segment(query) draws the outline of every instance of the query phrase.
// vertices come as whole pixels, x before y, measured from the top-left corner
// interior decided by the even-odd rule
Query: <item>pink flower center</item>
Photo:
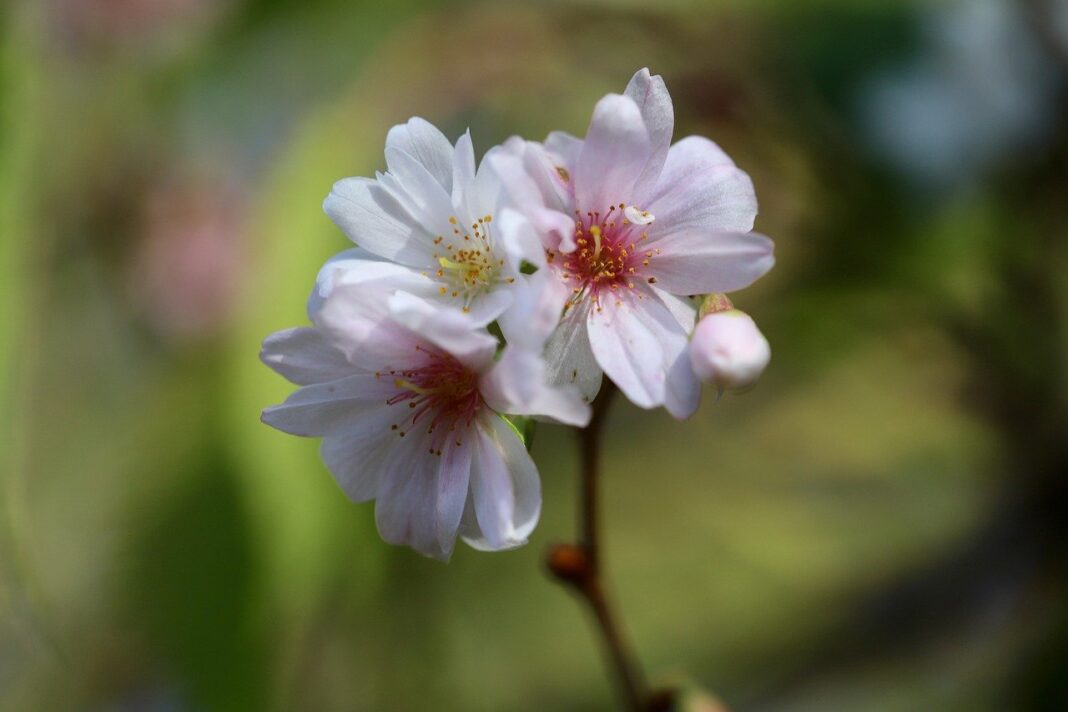
[[[451,355],[437,349],[415,346],[422,357],[420,365],[407,369],[376,373],[376,377],[392,377],[397,393],[385,401],[388,406],[406,406],[399,421],[390,426],[402,438],[415,427],[426,427],[428,434],[432,435],[430,450],[432,454],[441,455],[441,449],[449,435],[469,427],[483,404],[478,388],[477,375]],[[455,446],[463,445],[461,437],[456,435]]]
[[[600,300],[603,294],[635,288],[635,282],[640,279],[653,258],[659,253],[659,249],[643,249],[642,244],[648,240],[648,223],[653,219],[648,214],[621,203],[610,207],[603,214],[599,211],[582,213],[576,209],[575,232],[576,249],[568,254],[547,250],[547,261],[557,267],[563,280],[571,286],[573,295],[565,307],[566,309],[589,296],[600,310]],[[649,216],[646,224],[635,223],[643,216]],[[647,281],[655,284],[655,278],[649,277]]]

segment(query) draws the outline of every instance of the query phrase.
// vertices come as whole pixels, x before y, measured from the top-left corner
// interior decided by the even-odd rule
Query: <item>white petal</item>
[[[660,299],[675,318],[685,333],[692,333],[696,320],[697,310],[693,302],[688,298],[682,298],[660,289],[650,284],[649,289]]]
[[[399,437],[390,428],[397,416],[387,406],[367,412],[365,416],[343,428],[335,430],[324,438],[320,450],[321,457],[343,491],[354,502],[368,501],[377,497],[384,459],[390,448],[399,446]]]
[[[598,363],[633,403],[644,408],[653,408],[665,404],[668,373],[685,351],[688,337],[672,314],[652,293],[639,286],[637,290],[629,290],[618,295],[604,294],[601,300],[601,310],[591,309],[588,319],[590,344]]]
[[[356,244],[381,257],[408,265],[420,267],[437,267],[431,255],[432,236],[389,191],[375,181],[363,178],[346,178],[336,182],[323,204],[324,211]]]
[[[636,73],[629,82],[624,94],[635,102],[639,108],[649,136],[651,149],[649,158],[636,181],[635,195],[641,195],[655,184],[663,168],[671,142],[674,120],[672,101],[663,80],[659,75],[652,76],[646,67]]]
[[[457,141],[453,157],[452,174],[452,187],[451,196],[452,204],[457,212],[467,218],[477,218],[482,216],[472,214],[469,204],[474,196],[474,183],[476,175],[476,167],[473,146],[469,129]]]
[[[518,272],[524,260],[537,267],[542,267],[546,263],[545,251],[538,233],[528,218],[517,211],[506,207],[501,214],[500,220],[493,223],[500,244],[507,257],[508,263],[511,269]]]
[[[587,319],[590,308],[590,300],[585,300],[567,310],[547,342],[545,349],[548,382],[555,385],[573,385],[578,388],[584,399],[591,403],[601,387],[602,371],[592,353],[588,332]]]
[[[354,374],[338,380],[304,386],[290,395],[284,403],[266,408],[260,417],[264,423],[294,435],[307,436],[322,436],[350,426],[360,418],[383,407],[382,400],[397,390],[388,379],[377,378],[374,374]]]
[[[430,453],[430,441],[422,429],[413,429],[403,443],[391,448],[383,461],[375,512],[376,524],[383,539],[391,544],[406,545],[425,555],[445,561],[450,557],[452,547],[443,547],[438,534],[438,473],[441,465],[439,456]]]
[[[524,544],[537,523],[541,506],[540,483],[536,467],[520,440],[506,423],[494,414],[480,419],[471,468],[471,484],[474,522],[469,521],[461,526],[461,537],[474,548],[484,550],[499,550],[513,548]]]
[[[439,184],[447,193],[452,190],[453,163],[453,147],[443,133],[430,123],[418,117],[414,117],[406,123],[395,126],[387,133],[386,148],[398,150],[414,158]]]
[[[675,418],[681,420],[688,418],[695,412],[699,406],[701,397],[701,384],[691,365],[689,350],[689,343],[668,367],[665,395],[665,409]]]
[[[320,270],[307,305],[309,318],[314,321],[325,300],[337,284],[376,284],[389,291],[402,290],[422,296],[433,296],[437,291],[437,284],[422,272],[396,263],[387,261],[361,248],[352,248],[330,258]]]
[[[436,521],[438,541],[442,551],[451,554],[468,496],[473,452],[472,443],[463,443],[457,447],[456,440],[450,438],[442,449],[437,477],[437,496]]]
[[[670,148],[665,164],[654,189],[645,199],[641,206],[656,215],[655,229],[650,232],[650,238],[692,230],[746,232],[752,230],[757,212],[757,202],[752,183],[748,175],[736,167],[731,159],[713,142],[703,137],[691,136],[681,140]]]
[[[503,284],[489,291],[482,293],[472,300],[468,306],[468,311],[462,315],[478,326],[486,326],[495,320],[511,306],[513,299],[513,291]],[[446,297],[437,300],[439,304],[456,311],[463,312],[462,304],[458,297],[456,302],[446,301],[452,297]]]
[[[435,236],[452,234],[449,219],[455,212],[450,192],[443,187],[424,165],[404,151],[387,147],[386,155],[390,170],[388,174],[379,176],[379,181],[405,208],[416,222],[423,227],[426,234]]]
[[[636,182],[650,158],[653,150],[641,111],[633,99],[621,95],[609,94],[600,100],[595,108],[574,174],[576,199],[579,208],[585,211],[599,211],[603,213],[611,206],[621,202],[633,204],[633,190]]]
[[[285,330],[268,336],[263,343],[260,357],[263,362],[292,382],[301,385],[337,380],[353,373],[353,367],[348,361],[344,353],[328,340],[322,332],[312,328],[303,327]]]
[[[675,294],[691,295],[734,291],[748,286],[774,266],[774,245],[770,239],[757,233],[723,232],[710,233],[691,231],[673,234],[654,243],[661,252],[652,258],[647,272],[656,278],[658,287]]]
[[[330,341],[346,355],[349,361],[366,372],[391,368],[399,364],[409,363],[419,348],[427,343],[425,339],[394,319],[389,311],[389,301],[393,293],[374,285],[362,284],[354,285],[342,284],[335,287],[316,316],[316,324]]]

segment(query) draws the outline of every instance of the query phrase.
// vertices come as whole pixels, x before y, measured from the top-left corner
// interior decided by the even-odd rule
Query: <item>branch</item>
[[[599,505],[600,454],[604,422],[617,387],[607,381],[594,405],[591,421],[586,428],[578,431],[581,468],[581,502],[578,525],[581,540],[576,544],[558,544],[550,550],[547,559],[548,569],[557,580],[568,585],[587,602],[602,637],[607,658],[614,671],[626,708],[634,712],[644,712],[660,705],[659,699],[654,703],[648,691],[644,676],[636,659],[609,604],[603,572],[600,546]]]

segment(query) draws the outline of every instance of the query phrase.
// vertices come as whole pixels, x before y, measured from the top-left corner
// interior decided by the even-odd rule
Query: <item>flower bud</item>
[[[693,334],[690,351],[691,363],[695,373],[700,380],[723,390],[740,390],[754,385],[770,360],[770,346],[750,316],[737,308],[709,313],[702,317],[697,324]]]

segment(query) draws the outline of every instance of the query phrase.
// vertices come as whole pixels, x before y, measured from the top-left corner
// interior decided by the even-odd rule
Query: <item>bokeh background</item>
[[[757,228],[777,239],[778,267],[734,301],[757,318],[773,346],[773,364],[755,392],[706,402],[687,423],[618,402],[609,422],[605,500],[608,566],[629,631],[655,682],[703,686],[735,710],[1068,710],[1068,497],[1068,277],[1068,4],[1062,0],[962,0],[926,3],[794,1],[355,2],[348,0],[14,0],[0,10],[0,710],[609,710],[614,697],[583,610],[542,571],[544,547],[574,534],[575,446],[568,430],[542,426],[534,447],[546,490],[543,520],[527,548],[492,556],[461,547],[448,567],[379,541],[370,506],[350,505],[318,460],[317,445],[261,426],[258,413],[292,388],[257,361],[258,342],[271,331],[304,323],[303,303],[320,262],[349,244],[319,207],[334,179],[379,170],[388,127],[419,114],[454,136],[471,126],[479,153],[515,132],[536,139],[557,128],[582,135],[594,102],[646,65],[664,76],[675,101],[677,137],[699,132],[719,142],[753,177],[762,206]]]

